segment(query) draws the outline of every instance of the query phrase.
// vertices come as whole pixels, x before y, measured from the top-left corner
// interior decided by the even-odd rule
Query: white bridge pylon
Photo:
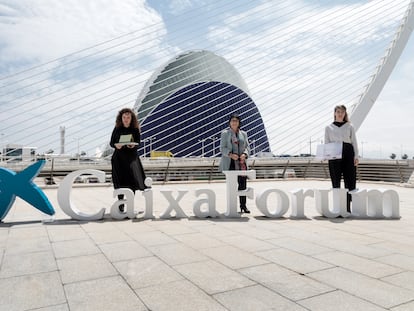
[[[352,107],[350,118],[356,130],[359,128],[371,109],[396,65],[409,39],[414,27],[414,0],[411,0],[408,6],[405,14],[389,47],[386,51],[385,55],[381,58],[380,63],[376,68],[376,72],[371,76],[371,80],[364,88],[363,93],[359,96],[359,100]]]

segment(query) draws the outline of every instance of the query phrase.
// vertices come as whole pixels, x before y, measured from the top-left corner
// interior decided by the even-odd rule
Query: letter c
[[[103,218],[105,211],[105,207],[95,214],[89,214],[81,212],[71,200],[70,195],[72,189],[72,185],[76,177],[77,177],[83,174],[91,174],[97,177],[100,182],[105,182],[105,172],[97,170],[91,169],[86,169],[75,171],[67,175],[62,181],[58,189],[57,197],[59,205],[65,214],[69,216],[73,219],[80,220],[98,220]]]

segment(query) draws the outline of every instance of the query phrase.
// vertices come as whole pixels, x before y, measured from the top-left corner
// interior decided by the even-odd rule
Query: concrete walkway
[[[252,200],[248,200],[248,208],[253,212],[238,219],[200,219],[193,217],[192,205],[196,198],[194,191],[199,188],[213,189],[217,196],[217,209],[223,213],[225,209],[225,184],[219,183],[201,184],[154,185],[154,213],[156,218],[152,220],[137,219],[116,221],[109,218],[102,221],[84,222],[70,220],[59,208],[56,197],[57,189],[44,189],[56,210],[54,221],[18,198],[0,228],[0,310],[41,310],[45,311],[76,310],[187,310],[191,311],[208,310],[318,310],[351,310],[356,311],[383,310],[406,311],[414,309],[414,189],[392,185],[359,183],[358,188],[386,188],[395,190],[399,193],[401,220],[328,219],[318,216],[313,199],[306,199],[305,213],[309,218],[301,220],[289,219],[290,210],[283,219],[269,219],[262,216]],[[97,210],[103,207],[109,208],[114,200],[111,186],[72,188],[72,199],[80,210]],[[276,188],[287,192],[299,188],[329,188],[329,182],[304,180],[248,182],[255,192],[268,188]],[[179,203],[189,218],[161,220],[157,217],[167,208],[168,202],[159,191],[164,189],[189,191]],[[136,197],[137,210],[144,200],[139,192]]]

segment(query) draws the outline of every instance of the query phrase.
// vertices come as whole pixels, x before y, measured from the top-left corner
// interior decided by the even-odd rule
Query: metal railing
[[[220,162],[220,158],[141,158],[147,176],[152,178],[156,182],[165,183],[173,181],[209,181],[224,179],[224,174],[218,171],[218,166]],[[307,158],[292,157],[288,158],[278,158],[250,158],[248,162],[250,169],[256,170],[256,179],[288,179],[292,178],[303,179],[329,179],[328,161],[318,161],[311,157]],[[357,169],[357,175],[358,181],[376,181],[390,183],[409,183],[414,170],[414,160],[376,160],[362,159]],[[90,168],[105,171],[110,182],[111,168],[110,160],[100,159],[90,159],[86,161],[75,161],[63,158],[49,158],[38,177],[53,179],[53,177],[64,176],[71,172],[76,170]],[[32,163],[23,161],[8,163],[2,162],[1,165],[14,171],[19,172]]]

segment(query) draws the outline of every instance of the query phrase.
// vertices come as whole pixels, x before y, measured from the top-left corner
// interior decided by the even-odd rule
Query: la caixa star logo
[[[55,214],[55,211],[49,200],[42,190],[32,181],[39,173],[46,162],[45,160],[41,160],[29,166],[21,172],[17,173],[5,168],[0,167],[0,222],[5,218],[12,206],[17,196],[24,200],[31,205],[42,212],[49,215]]]

